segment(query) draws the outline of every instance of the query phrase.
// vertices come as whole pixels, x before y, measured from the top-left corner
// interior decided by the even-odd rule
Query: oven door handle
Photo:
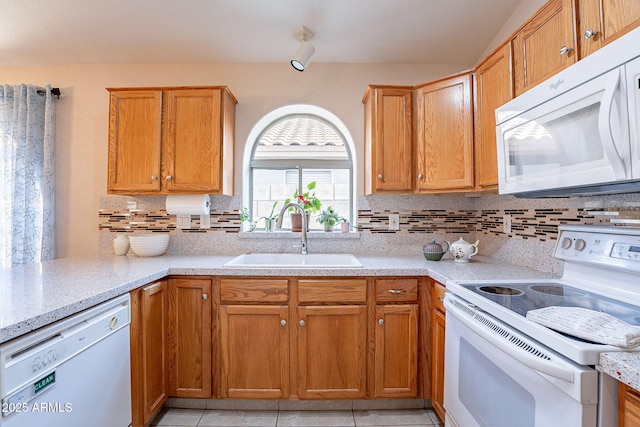
[[[444,304],[446,308],[447,316],[453,315],[461,322],[475,333],[496,347],[514,358],[530,368],[539,372],[570,383],[574,383],[574,372],[570,369],[559,365],[552,360],[544,360],[532,354],[507,340],[494,332],[486,326],[463,312],[454,305],[449,299],[445,298]]]

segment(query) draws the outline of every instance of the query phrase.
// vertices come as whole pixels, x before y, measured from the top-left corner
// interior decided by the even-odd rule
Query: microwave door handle
[[[614,137],[611,122],[611,116],[614,105],[616,90],[620,82],[620,69],[615,69],[605,89],[602,100],[602,107],[600,110],[598,120],[599,131],[602,139],[604,151],[612,165],[614,173],[617,179],[627,179],[627,174],[623,159],[625,157],[618,150]],[[622,153],[628,150],[626,138],[623,138],[623,142]],[[619,110],[617,116],[614,119],[619,123],[621,119]]]
[[[571,369],[561,366],[553,361],[543,360],[535,356],[515,345],[507,341],[501,336],[484,326],[479,322],[474,319],[470,318],[457,308],[445,298],[444,304],[447,312],[447,316],[452,315],[475,333],[494,346],[530,368],[539,372],[564,381],[570,383],[574,383],[574,373]]]

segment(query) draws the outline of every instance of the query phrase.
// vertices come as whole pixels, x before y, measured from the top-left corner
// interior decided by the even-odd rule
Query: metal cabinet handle
[[[584,34],[584,38],[587,39],[589,39],[596,36],[598,33],[598,31],[594,31],[591,29],[587,29]]]
[[[209,299],[208,298],[208,293],[207,295],[206,293],[202,295],[202,299],[205,300]]]
[[[382,179],[383,177],[383,175],[384,174],[380,173],[377,175],[378,179]]]
[[[282,319],[280,322],[281,326],[284,326],[282,327],[286,326],[287,323],[286,320]]]
[[[156,175],[152,175],[151,178],[152,181],[156,181],[157,180],[157,176]]]
[[[304,320],[300,320],[299,322],[300,326],[305,326],[305,322]]]
[[[380,324],[378,325],[384,325],[384,319],[379,319],[378,323]]]
[[[389,289],[388,292],[394,294],[401,294],[401,293],[405,292],[405,290],[395,289]]]
[[[560,54],[562,55],[569,54],[572,50],[573,49],[565,45],[560,48]]]
[[[173,176],[170,175],[166,176],[166,180],[169,181],[173,180],[172,179],[172,177]]]
[[[417,176],[418,179],[423,179],[423,177],[424,177],[422,173],[419,173]]]

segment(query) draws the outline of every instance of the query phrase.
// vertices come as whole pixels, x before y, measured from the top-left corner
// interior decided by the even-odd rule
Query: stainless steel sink
[[[329,254],[315,253],[304,255],[300,254],[280,253],[251,253],[238,256],[223,265],[223,267],[232,268],[360,268],[363,266],[358,259],[352,254]]]

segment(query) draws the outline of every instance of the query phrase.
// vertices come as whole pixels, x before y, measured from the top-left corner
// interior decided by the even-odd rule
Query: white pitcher
[[[449,245],[449,250],[454,257],[454,262],[467,263],[470,261],[470,258],[478,253],[478,248],[479,240],[472,244],[466,241],[462,237],[460,239],[454,242]]]

